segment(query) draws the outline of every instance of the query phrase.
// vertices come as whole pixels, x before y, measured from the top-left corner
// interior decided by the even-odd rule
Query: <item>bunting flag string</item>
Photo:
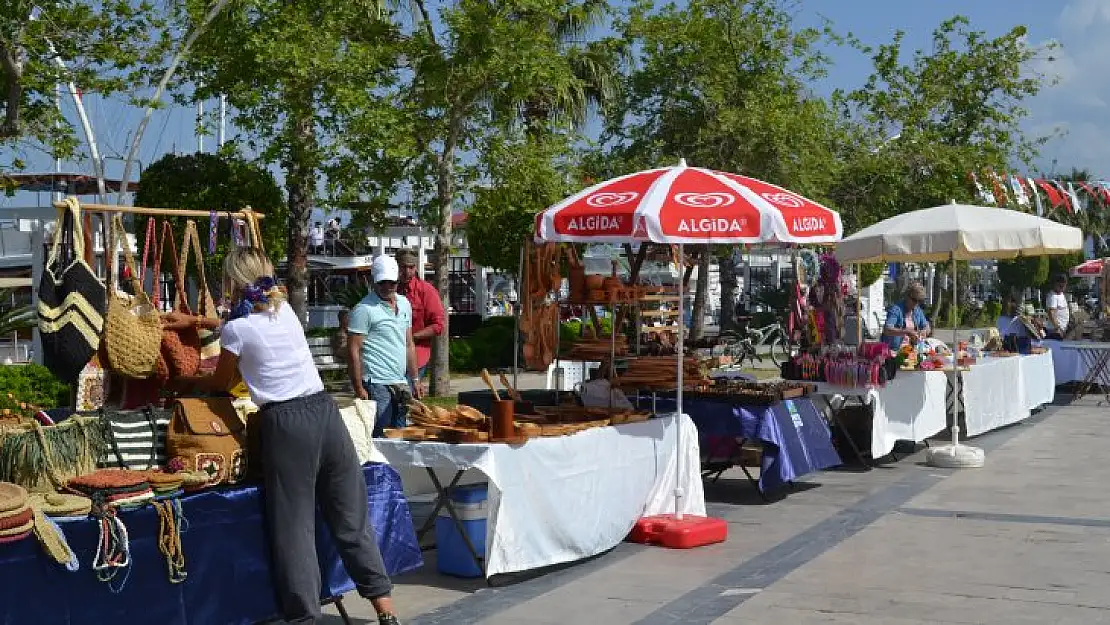
[[[974,190],[977,201],[982,204],[1021,210],[1033,209],[1039,217],[1049,211],[1062,210],[1074,214],[1089,210],[1110,211],[1110,180],[1073,181],[1036,178],[985,170],[980,172],[969,172],[969,179]]]

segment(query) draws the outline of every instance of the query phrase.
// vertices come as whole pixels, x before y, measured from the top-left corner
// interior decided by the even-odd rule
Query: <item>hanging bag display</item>
[[[109,271],[108,311],[105,322],[104,341],[109,367],[113,372],[128,378],[144,379],[152,376],[162,343],[162,325],[158,312],[145,292],[137,276],[135,265],[121,217],[117,214],[111,220],[108,250],[115,255],[117,245],[122,246],[125,262],[125,275],[129,277],[133,295],[129,295],[119,292],[115,271]]]
[[[73,198],[67,198],[64,207],[59,209],[53,243],[38,288],[38,316],[43,362],[62,382],[73,383],[99,347],[107,304],[106,288],[84,259],[84,234],[81,227],[79,203]]]
[[[197,266],[197,304],[194,309],[200,317],[208,319],[219,319],[218,313],[206,279],[206,272],[196,224],[194,220],[187,220],[180,258],[180,267],[183,275],[187,272],[190,250],[196,258]],[[200,345],[200,355],[199,372],[204,373],[214,371],[218,362],[220,352],[219,331],[200,328],[198,334]],[[186,300],[183,304],[185,308],[190,308]]]
[[[165,328],[162,334],[162,357],[158,372],[159,377],[183,377],[195,375],[198,370],[200,359],[200,338],[195,324],[182,328]],[[164,222],[162,235],[155,261],[156,269],[160,271],[161,259],[167,240],[169,245],[168,255],[173,263],[173,279],[175,287],[175,310],[190,317],[194,314],[189,308],[184,293],[184,276],[180,268],[172,227],[168,222]],[[156,306],[159,301],[161,289],[155,291]]]

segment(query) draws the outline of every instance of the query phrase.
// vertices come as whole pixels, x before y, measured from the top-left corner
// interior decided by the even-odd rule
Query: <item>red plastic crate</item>
[[[665,514],[641,518],[634,526],[627,539],[632,542],[657,545],[675,549],[688,549],[711,544],[723,542],[727,539],[727,523],[720,519],[698,516],[684,515],[680,521],[674,514]]]

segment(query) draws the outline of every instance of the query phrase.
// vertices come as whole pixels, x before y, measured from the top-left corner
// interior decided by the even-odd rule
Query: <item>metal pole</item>
[[[196,104],[196,127],[197,149],[198,153],[204,153],[204,137],[205,133],[204,128],[204,101],[198,100]]]
[[[520,306],[525,248],[526,244],[522,244],[520,248],[518,267],[518,273],[516,279],[516,301],[514,307],[514,340],[513,363],[513,384],[514,388],[519,389],[518,379],[519,365],[520,341],[520,315],[521,311]]]
[[[952,414],[953,421],[952,428],[952,441],[954,457],[959,443],[959,428],[958,419],[960,398],[958,354],[958,332],[959,320],[957,316],[953,324],[953,343],[952,347],[953,359],[952,377],[954,393],[953,391]],[[954,251],[951,255],[953,286],[953,295],[952,299],[953,309],[958,316],[958,308],[957,269]]]
[[[219,100],[219,119],[217,139],[217,144],[218,148],[222,148],[225,143],[226,137],[227,98],[226,94],[221,94]]]
[[[62,114],[61,109],[62,87],[61,83],[55,83],[55,104],[58,114],[59,120],[54,123],[57,130],[61,125],[60,120]],[[54,172],[59,175],[62,170],[62,160],[60,156],[57,156],[54,161]],[[56,190],[53,194],[52,202],[61,202],[64,198],[64,194],[60,191]],[[55,185],[58,181],[58,178],[55,178]]]
[[[679,323],[677,346],[677,385],[676,400],[677,414],[675,418],[676,429],[676,474],[675,497],[675,515],[677,520],[681,521],[683,517],[682,501],[684,497],[684,492],[682,479],[684,458],[682,441],[683,421],[683,402],[684,344],[685,325],[684,312],[684,286],[683,282],[684,268],[684,246],[681,242],[678,247],[679,252],[678,267]]]

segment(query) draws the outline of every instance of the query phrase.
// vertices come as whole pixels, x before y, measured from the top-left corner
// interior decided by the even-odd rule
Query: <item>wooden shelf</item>
[[[663,302],[677,302],[681,299],[676,295],[647,295],[639,299],[640,301]]]
[[[680,314],[675,310],[647,310],[645,311],[641,311],[641,316],[648,317],[676,317]]]

